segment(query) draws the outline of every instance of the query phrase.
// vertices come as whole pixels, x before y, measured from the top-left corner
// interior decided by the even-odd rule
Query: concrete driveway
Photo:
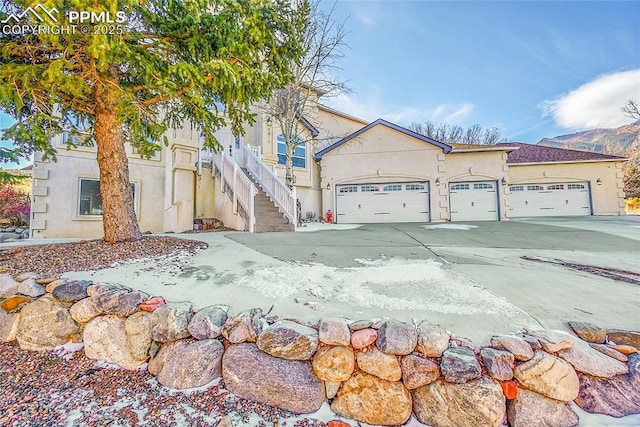
[[[312,321],[324,316],[343,316],[353,320],[389,317],[407,321],[427,320],[441,324],[453,332],[484,345],[492,334],[515,332],[522,328],[565,328],[568,320],[590,321],[605,327],[640,328],[640,217],[585,217],[454,224],[387,224],[365,225],[355,229],[308,232],[251,234],[239,232],[175,235],[207,241],[210,248],[190,257],[177,257],[160,262],[141,261],[94,272],[68,273],[69,277],[92,278],[96,281],[119,282],[174,301],[189,300],[197,307],[213,304],[230,304],[232,313],[255,307],[280,317],[293,317]],[[606,270],[586,269],[584,265],[623,270],[628,273]]]

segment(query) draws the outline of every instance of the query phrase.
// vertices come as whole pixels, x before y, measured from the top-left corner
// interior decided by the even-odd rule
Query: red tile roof
[[[592,152],[556,148],[530,144],[513,142],[501,143],[496,145],[513,146],[519,147],[518,149],[508,153],[507,163],[513,164],[516,163],[536,163],[559,162],[591,161],[606,160],[625,160],[625,158],[611,155]]]

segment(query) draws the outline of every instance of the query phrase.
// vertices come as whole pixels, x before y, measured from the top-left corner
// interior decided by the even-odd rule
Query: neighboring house
[[[295,186],[292,191],[284,185],[285,174],[283,138],[273,119],[256,109],[256,122],[245,129],[245,136],[237,137],[225,128],[216,133],[225,151],[215,155],[201,147],[199,135],[188,127],[168,133],[169,145],[150,159],[143,159],[129,146],[130,175],[135,197],[135,208],[142,231],[183,231],[192,229],[194,219],[217,217],[231,228],[253,231],[292,230],[299,217],[326,218],[329,209],[338,223],[413,222],[503,220],[514,217],[572,215],[624,215],[622,184],[622,158],[600,154],[515,143],[481,146],[442,143],[381,119],[370,123],[317,103],[300,119],[304,127],[304,142],[294,153]],[[66,149],[63,135],[53,142],[58,146],[58,162],[43,162],[38,154],[35,159],[31,230],[33,237],[97,237],[102,235],[101,202],[94,148]]]

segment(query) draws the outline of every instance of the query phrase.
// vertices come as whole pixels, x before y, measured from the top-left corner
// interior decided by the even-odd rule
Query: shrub
[[[4,223],[8,223],[15,226],[28,224],[30,213],[30,197],[28,194],[19,192],[7,185],[0,187],[0,221]]]

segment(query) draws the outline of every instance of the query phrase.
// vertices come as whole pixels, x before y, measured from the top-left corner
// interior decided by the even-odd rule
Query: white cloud
[[[609,128],[618,127],[633,121],[621,112],[621,107],[630,99],[640,100],[640,69],[605,75],[583,85],[574,90],[555,99],[544,101],[541,105],[545,116],[552,116],[558,125],[574,130],[579,130],[597,128]]]
[[[447,103],[434,106],[406,106],[391,108],[387,104],[380,102],[374,98],[362,102],[348,95],[340,95],[325,101],[332,107],[351,115],[367,120],[372,121],[381,118],[400,125],[407,126],[414,122],[423,122],[429,120],[436,122],[442,122],[450,124],[455,124],[459,123],[468,117],[473,111],[475,107],[472,103],[467,102],[463,103]]]

